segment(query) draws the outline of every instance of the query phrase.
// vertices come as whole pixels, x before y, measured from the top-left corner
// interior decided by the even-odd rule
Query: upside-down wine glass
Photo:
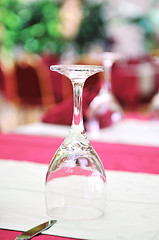
[[[122,108],[113,94],[111,88],[111,76],[112,66],[114,62],[120,59],[121,59],[121,55],[119,53],[109,52],[105,52],[99,55],[98,54],[98,58],[103,60],[102,61],[105,69],[105,74],[103,83],[101,88],[98,94],[92,101],[90,104],[88,111],[88,123],[87,128],[88,126],[88,131],[91,132],[92,128],[97,130],[98,132],[101,126],[106,127],[122,119],[123,115],[123,111]]]
[[[104,169],[101,160],[89,142],[86,135],[83,124],[82,105],[82,93],[85,80],[90,76],[105,69],[101,66],[79,65],[52,65],[50,69],[66,76],[71,80],[73,87],[74,102],[73,109],[74,107],[72,125],[68,134],[64,141],[58,149],[52,159],[50,163],[46,177],[46,184],[45,191],[47,214],[55,219],[66,220],[90,220],[98,218],[104,214],[106,198],[106,178]],[[66,110],[66,118],[67,116],[67,108]]]

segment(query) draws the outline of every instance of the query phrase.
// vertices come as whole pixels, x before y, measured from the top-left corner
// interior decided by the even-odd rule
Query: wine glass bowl
[[[89,114],[89,119],[97,119],[95,120],[99,121],[99,128],[106,127],[112,124],[121,120],[123,115],[123,111],[121,106],[118,103],[118,102],[114,96],[114,95],[111,94],[109,90],[102,88],[98,94],[92,101],[90,104],[89,111],[88,116]],[[100,119],[102,120],[99,120]]]
[[[97,57],[101,59],[102,59],[103,65],[104,63],[105,73],[104,80],[101,88],[98,94],[92,101],[90,104],[88,111],[88,122],[87,127],[88,125],[88,131],[90,131],[91,133],[92,125],[93,127],[95,120],[98,125],[98,130],[102,127],[106,127],[121,120],[123,116],[123,110],[121,106],[113,94],[111,88],[111,72],[113,63],[123,57],[118,53],[109,52],[105,52],[99,56]]]
[[[106,199],[106,178],[104,169],[101,160],[88,140],[83,124],[82,107],[82,93],[85,80],[90,76],[98,72],[103,71],[103,66],[75,65],[59,65],[57,66],[51,66],[51,70],[56,71],[66,76],[71,80],[73,87],[74,103],[74,107],[72,125],[67,136],[53,157],[50,163],[46,177],[46,182],[45,193],[47,212],[49,215],[55,219],[70,220],[90,220],[99,218],[104,214]]]
[[[151,119],[154,120],[159,120],[159,92],[157,92],[153,97],[150,104],[150,111]]]
[[[154,95],[151,100],[149,105],[150,115],[152,120],[157,120],[158,122],[159,118],[159,86],[158,87],[157,85],[158,89],[157,91]],[[159,68],[159,57],[153,57],[153,60],[155,65],[158,70]],[[159,83],[158,81],[158,86],[159,84]],[[158,72],[159,74],[159,71]]]

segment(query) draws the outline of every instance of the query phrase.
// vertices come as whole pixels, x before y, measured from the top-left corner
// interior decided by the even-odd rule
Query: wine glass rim
[[[102,66],[98,65],[64,65],[60,64],[62,65],[58,64],[60,65],[51,65],[50,68],[51,71],[62,70],[77,71],[94,71],[92,72],[100,71],[104,71],[104,66],[100,65]]]

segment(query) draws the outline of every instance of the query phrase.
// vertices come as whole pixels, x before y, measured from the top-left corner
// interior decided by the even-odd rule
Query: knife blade
[[[52,226],[58,221],[56,220],[50,220],[48,221],[43,223],[25,232],[24,232],[15,238],[15,240],[26,240],[30,239],[39,234],[48,229]]]

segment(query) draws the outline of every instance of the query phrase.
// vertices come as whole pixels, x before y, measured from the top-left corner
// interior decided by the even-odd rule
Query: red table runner
[[[111,170],[115,170],[137,172],[143,172],[148,173],[159,174],[159,147],[133,145],[123,144],[110,143],[90,141],[92,145],[95,149],[102,161],[105,169]],[[9,159],[13,160],[26,161],[49,164],[53,155],[60,145],[63,140],[62,138],[52,137],[34,136],[9,134],[2,134],[0,137],[0,159]]]
[[[137,172],[159,174],[159,148],[157,147],[140,146],[123,144],[110,143],[96,142],[92,141],[91,144],[95,149],[101,159],[106,170],[115,170]],[[51,137],[33,136],[24,135],[6,134],[0,134],[0,159],[9,159],[21,161],[29,161],[33,162],[49,164],[53,155],[64,139],[60,138]],[[0,230],[0,239],[6,240],[10,240],[15,238],[20,232],[5,230]],[[45,235],[40,235],[35,239],[44,240],[42,239],[49,240],[53,239],[56,240],[63,240],[67,238]]]
[[[18,235],[22,233],[22,232],[15,231],[9,230],[4,230],[0,229],[0,239],[3,240],[14,240]],[[55,236],[43,234],[42,235],[36,236],[35,240],[74,240],[74,238],[70,238],[62,237]]]

